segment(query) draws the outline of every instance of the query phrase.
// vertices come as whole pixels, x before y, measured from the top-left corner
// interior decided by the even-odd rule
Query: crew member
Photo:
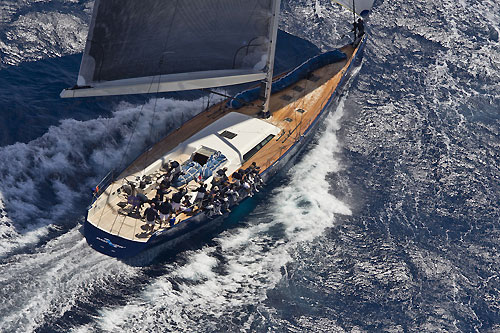
[[[358,37],[362,37],[364,34],[365,33],[364,28],[364,24],[362,19],[360,17],[356,23],[356,20],[353,24],[353,28],[352,31],[354,31],[355,35],[355,41]]]
[[[149,208],[147,208],[144,214],[144,216],[146,219],[147,224],[146,228],[146,232],[151,231],[151,233],[154,229],[154,225],[157,218],[158,220],[158,214],[155,208],[155,204],[153,203],[151,203]]]

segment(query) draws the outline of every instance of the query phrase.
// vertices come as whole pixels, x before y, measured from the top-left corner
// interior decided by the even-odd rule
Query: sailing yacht
[[[360,64],[367,36],[355,36],[354,42],[341,48],[315,56],[289,72],[273,78],[274,61],[280,5],[280,0],[224,0],[172,1],[150,0],[96,0],[77,82],[73,88],[63,90],[61,98],[134,94],[203,89],[209,91],[213,88],[252,82],[256,85],[206,109],[151,147],[123,170],[109,174],[97,187],[84,224],[84,234],[89,246],[102,253],[122,259],[151,256],[228,215],[231,208],[245,200],[263,184],[286,166],[306,144],[334,104],[353,67]],[[161,201],[175,202],[168,215],[168,221],[148,225],[143,213],[153,199],[158,204],[157,193]],[[339,2],[357,15],[370,10],[374,0],[344,0]],[[200,200],[199,188],[206,192]],[[183,205],[177,203],[181,196]]]

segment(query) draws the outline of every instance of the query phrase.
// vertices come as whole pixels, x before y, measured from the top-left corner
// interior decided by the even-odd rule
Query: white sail
[[[349,10],[354,11],[359,15],[363,16],[367,14],[371,9],[373,6],[374,0],[336,0],[338,3],[348,8]]]
[[[96,0],[86,46],[84,51],[76,89],[63,90],[61,97],[72,97],[119,94],[149,93],[204,88],[261,80],[266,77],[269,51],[276,44],[269,41],[277,15],[273,15],[277,0],[169,0]]]

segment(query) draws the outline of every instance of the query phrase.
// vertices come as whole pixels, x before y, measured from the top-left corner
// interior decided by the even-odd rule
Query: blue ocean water
[[[431,1],[420,0],[406,3],[378,0],[367,24],[369,35],[363,64],[301,159],[260,194],[209,235],[193,238],[149,267],[133,267],[98,254],[87,246],[79,231],[91,187],[111,168],[130,161],[145,147],[203,109],[209,97],[199,94],[148,96],[63,100],[57,96],[61,89],[74,84],[93,1],[3,0],[0,4],[0,295],[0,332],[78,332],[251,331],[362,332],[494,332],[500,330],[499,260],[500,238],[500,113],[500,4],[493,0]],[[325,50],[348,41],[350,15],[327,0],[282,1],[281,29],[306,39]],[[282,33],[278,66],[284,69],[319,50],[309,44]],[[125,143],[132,136],[133,145],[128,150]]]

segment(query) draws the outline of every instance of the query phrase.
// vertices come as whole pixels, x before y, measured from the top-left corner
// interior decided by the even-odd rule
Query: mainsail
[[[275,26],[277,21],[276,4],[279,0],[136,0],[96,0],[76,87],[61,92],[61,97],[71,97],[147,93],[196,89],[237,84],[265,79],[269,69],[269,58],[273,53],[275,33]]]
[[[357,13],[359,15],[363,16],[369,12],[373,6],[374,0],[336,0],[338,3]]]

